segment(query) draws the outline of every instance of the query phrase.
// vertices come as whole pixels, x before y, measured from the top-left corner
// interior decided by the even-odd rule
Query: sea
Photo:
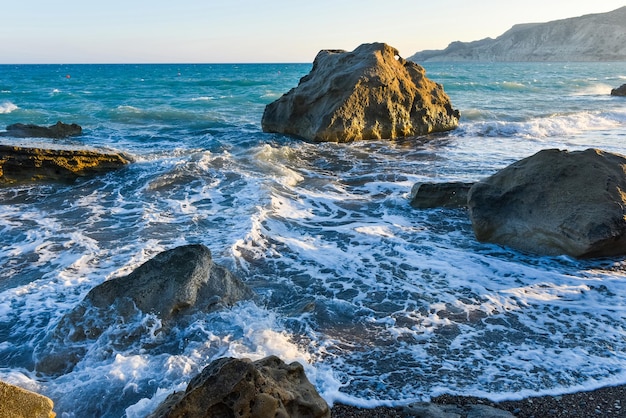
[[[626,155],[626,98],[610,96],[610,90],[626,83],[626,63],[426,63],[427,77],[441,84],[462,117],[457,130],[413,138],[346,143],[314,143],[261,130],[264,107],[297,85],[312,64],[0,65],[0,129],[17,122],[50,125],[60,121],[82,125],[84,135],[61,140],[0,138],[1,143],[120,151],[134,159],[126,168],[66,184],[33,184],[0,188],[0,379],[51,397],[59,417],[143,417],[215,359],[228,356],[255,360],[271,355],[303,364],[308,378],[329,404],[341,403],[364,407],[400,405],[444,394],[479,396],[498,401],[540,395],[555,395],[626,383],[626,262],[624,257],[584,260],[563,256],[539,256],[476,240],[466,208],[413,209],[409,204],[412,185],[422,182],[479,181],[510,164],[544,149],[584,150],[591,147]],[[74,369],[57,377],[34,371],[43,340],[92,288],[112,278],[124,276],[160,252],[193,242],[208,246],[215,262],[226,267],[253,289],[258,298],[216,312],[195,315],[186,327],[160,332],[160,321],[149,312],[105,330],[97,340],[90,340]],[[142,336],[124,342],[125,333]]]

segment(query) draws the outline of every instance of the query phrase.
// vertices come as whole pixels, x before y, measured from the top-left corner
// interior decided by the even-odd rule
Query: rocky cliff
[[[416,62],[441,61],[547,61],[626,61],[626,6],[611,12],[587,15],[544,23],[533,23],[516,25],[496,39],[489,38],[472,42],[452,42],[445,50],[430,50],[418,52],[407,59]]]

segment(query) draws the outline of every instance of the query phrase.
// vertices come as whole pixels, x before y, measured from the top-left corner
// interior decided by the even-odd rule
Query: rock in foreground
[[[82,134],[82,127],[75,123],[67,124],[59,121],[55,124],[47,127],[31,124],[26,124],[18,123],[7,126],[7,132],[0,132],[0,136],[19,138],[47,138],[58,139],[73,136],[78,136]]]
[[[224,358],[214,361],[197,376],[191,380],[185,392],[176,392],[168,397],[148,418],[170,418],[179,417],[194,418],[217,417],[260,418],[266,417],[295,418],[330,418],[330,409],[307,378],[301,365],[295,362],[288,365],[274,355],[254,362],[247,359]]]
[[[0,418],[53,418],[57,415],[53,411],[53,402],[49,399],[43,396],[4,382],[0,381]]]
[[[546,255],[568,255],[581,258],[626,255],[626,157],[594,149],[572,152],[549,149],[517,162],[474,185],[469,191],[468,204],[475,235],[479,241],[490,242],[512,247],[524,251]]]
[[[80,177],[93,175],[121,168],[130,162],[130,158],[122,154],[103,152],[85,149],[49,149],[24,147],[9,145],[0,145],[0,186],[46,181],[63,182],[71,182]]]
[[[209,249],[203,245],[192,244],[179,247],[158,254],[126,276],[108,280],[90,290],[81,303],[63,317],[51,333],[35,350],[36,370],[48,374],[60,374],[71,370],[80,360],[88,349],[88,345],[101,338],[106,339],[110,345],[123,349],[133,344],[145,342],[147,347],[153,345],[156,336],[165,332],[188,316],[198,312],[209,312],[232,305],[241,300],[253,298],[254,294],[244,283],[225,268],[213,262]]]
[[[300,80],[299,85],[274,102],[266,106],[262,121],[263,131],[288,134],[315,141],[342,142],[372,139],[391,139],[451,130],[457,128],[460,112],[453,108],[442,86],[426,78],[424,68],[400,57],[396,49],[383,43],[362,44],[352,52],[337,50],[321,50],[315,58],[311,72]]]

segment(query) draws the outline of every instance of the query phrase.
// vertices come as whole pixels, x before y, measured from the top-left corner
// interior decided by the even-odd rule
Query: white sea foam
[[[4,103],[0,103],[0,114],[8,114],[18,109],[18,106],[10,102],[2,102]]]
[[[582,88],[573,94],[575,95],[582,96],[598,96],[602,95],[606,96],[610,94],[611,90],[616,87],[606,83],[596,83],[598,84],[593,84]]]
[[[568,114],[555,114],[533,118],[526,121],[513,121],[487,122],[481,121],[462,124],[461,127],[467,135],[490,136],[521,137],[529,139],[563,137],[570,137],[592,131],[613,130],[620,126],[621,122],[619,113],[582,111]]]

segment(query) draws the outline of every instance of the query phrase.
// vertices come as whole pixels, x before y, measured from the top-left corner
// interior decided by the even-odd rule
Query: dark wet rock
[[[153,418],[166,418],[181,417],[192,418],[217,417],[259,418],[263,417],[300,418],[330,418],[330,408],[307,378],[301,364],[296,362],[287,364],[274,355],[254,362],[247,359],[222,358],[213,362],[198,375],[192,379],[184,392],[174,392],[148,417]]]
[[[18,418],[22,417],[37,418],[53,418],[57,415],[53,411],[53,402],[48,398],[41,395],[13,385],[0,381],[0,417],[7,418]]]
[[[568,255],[576,257],[596,257],[626,255],[626,157],[594,149],[572,152],[549,149],[519,161],[474,185],[469,191],[468,202],[470,216],[475,234],[479,241],[495,243],[534,253],[546,255]]]
[[[0,186],[12,185],[36,182],[72,182],[79,177],[90,176],[121,168],[131,161],[130,157],[119,153],[97,151],[89,149],[57,149],[35,148],[7,145],[0,145]]]
[[[456,208],[467,207],[467,200],[468,192],[474,183],[456,182],[446,182],[436,183],[427,182],[423,183],[416,183],[411,190],[411,206],[418,209],[424,209],[441,207],[450,208]]]
[[[19,138],[48,138],[57,139],[82,135],[82,127],[74,123],[68,124],[58,121],[56,124],[48,126],[41,126],[33,124],[26,124],[18,123],[7,126],[6,132],[0,132],[0,136]]]
[[[263,131],[288,134],[315,141],[342,142],[372,139],[392,139],[452,130],[457,127],[460,113],[453,108],[442,86],[426,77],[424,68],[400,57],[396,49],[383,43],[362,44],[352,52],[340,50],[321,50],[315,58],[311,72],[300,80],[299,85],[265,108],[262,120]]]
[[[611,90],[611,95],[616,96],[626,96],[626,84],[624,84],[619,87]]]
[[[106,333],[107,345],[119,349],[124,349],[135,343],[148,345],[153,344],[158,334],[165,333],[190,315],[200,312],[209,312],[234,305],[238,301],[254,298],[254,293],[244,283],[225,268],[213,262],[209,249],[203,245],[192,244],[175,248],[158,254],[126,276],[108,280],[93,288],[78,306],[64,316],[45,341],[35,349],[36,371],[51,374],[58,374],[71,370],[87,351],[89,345]]]

